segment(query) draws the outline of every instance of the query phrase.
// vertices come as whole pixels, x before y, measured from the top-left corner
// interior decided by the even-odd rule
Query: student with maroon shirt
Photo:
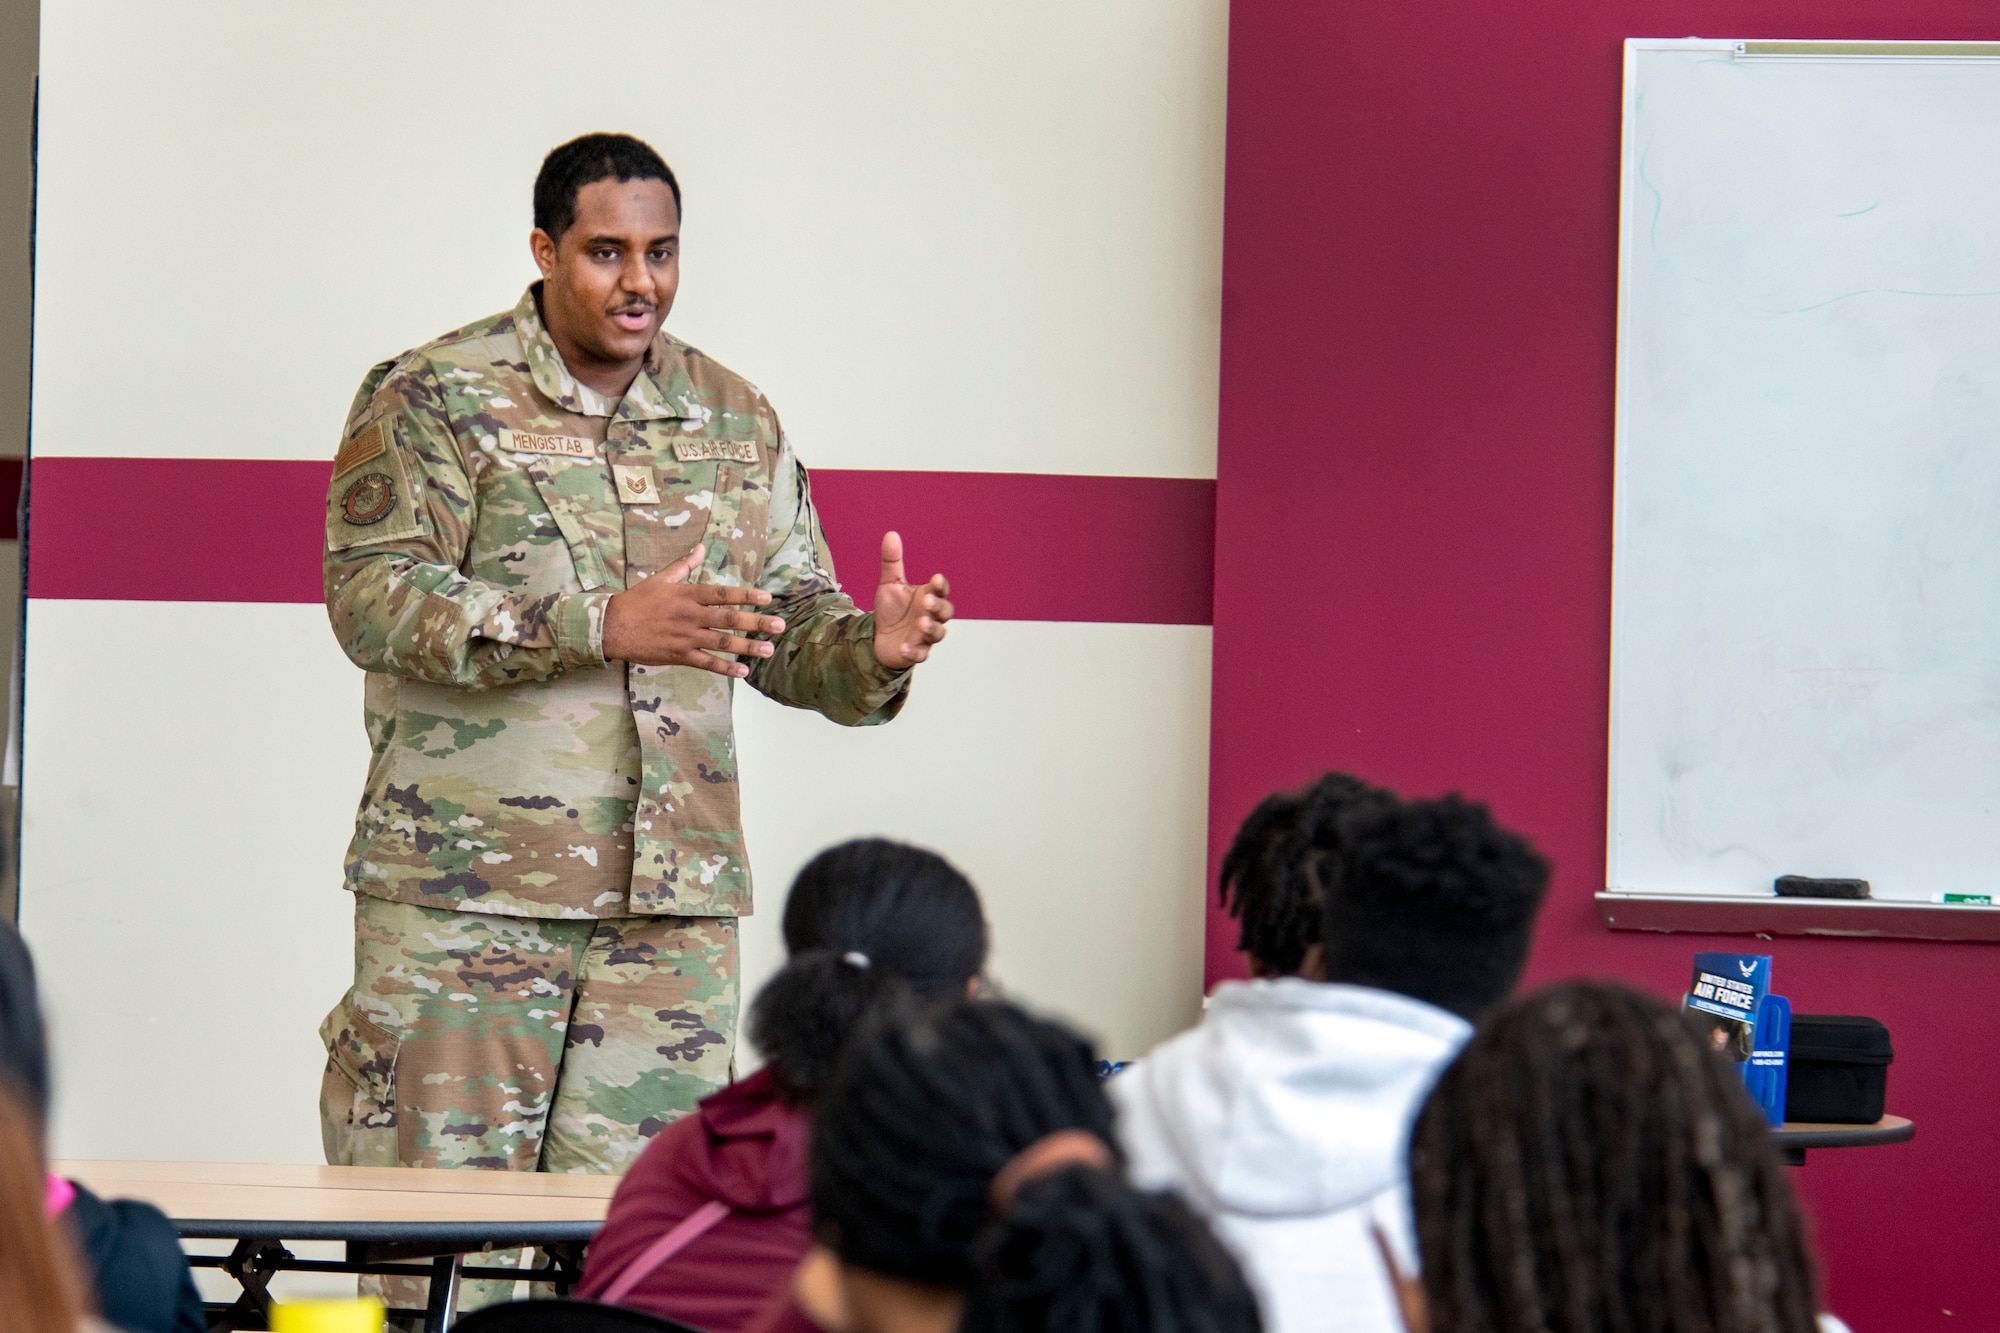
[[[989,938],[978,895],[963,875],[935,853],[874,838],[823,851],[800,872],[786,904],[782,928],[790,961],[758,994],[749,1014],[749,1036],[768,1062],[761,1070],[702,1101],[695,1112],[658,1133],[621,1182],[602,1230],[591,1244],[579,1296],[641,1309],[715,1333],[735,1333],[781,1292],[811,1244],[808,1213],[810,1113],[853,1027],[879,996],[892,991],[936,995],[968,993],[984,966]]]

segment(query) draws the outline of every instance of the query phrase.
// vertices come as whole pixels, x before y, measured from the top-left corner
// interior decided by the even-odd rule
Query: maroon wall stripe
[[[864,600],[876,575],[881,533],[893,528],[905,538],[907,572],[915,579],[939,570],[949,575],[960,614],[980,619],[1207,625],[1211,619],[1215,485],[1210,480],[1034,474],[817,470],[812,475],[813,494],[844,582]]]
[[[876,573],[880,534],[892,526],[904,535],[910,575],[949,574],[961,616],[977,619],[1209,624],[1211,612],[1215,483],[1205,480],[1029,474],[827,470],[813,472],[813,492],[845,583],[865,604]],[[31,598],[317,603],[320,599],[320,548],[329,464],[318,461],[46,457],[33,462],[28,591]]]

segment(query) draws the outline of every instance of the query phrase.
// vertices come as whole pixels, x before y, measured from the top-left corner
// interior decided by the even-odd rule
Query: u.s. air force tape
[[[693,437],[675,438],[672,443],[676,459],[682,462],[708,461],[713,460],[753,463],[759,458],[755,440],[725,440]]]

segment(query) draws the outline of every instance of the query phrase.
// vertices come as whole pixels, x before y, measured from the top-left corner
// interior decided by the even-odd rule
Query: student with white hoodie
[[[1132,1178],[1140,1188],[1176,1188],[1205,1216],[1244,1266],[1261,1301],[1267,1333],[1401,1333],[1400,1313],[1372,1234],[1378,1228],[1411,1255],[1405,1149],[1412,1121],[1431,1084],[1470,1034],[1472,1021],[1514,989],[1549,876],[1549,865],[1523,838],[1496,825],[1485,807],[1454,796],[1407,803],[1344,774],[1330,774],[1309,790],[1271,797],[1246,823],[1223,864],[1223,899],[1239,916],[1255,979],[1218,986],[1199,1026],[1165,1043],[1108,1084]]]

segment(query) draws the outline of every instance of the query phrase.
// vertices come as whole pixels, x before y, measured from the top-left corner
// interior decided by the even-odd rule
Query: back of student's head
[[[1111,1142],[1111,1116],[1089,1044],[1070,1030],[1002,1002],[961,999],[947,1002],[893,1001],[873,1015],[857,1034],[818,1109],[813,1149],[812,1200],[815,1233],[845,1264],[905,1282],[966,1291],[962,1329],[972,1333],[1258,1333],[1256,1303],[1236,1266],[1198,1218],[1174,1195],[1138,1193],[1127,1185]]]
[[[1329,772],[1307,788],[1274,793],[1259,804],[1241,826],[1220,864],[1219,887],[1223,907],[1240,920],[1238,949],[1248,955],[1255,970],[1263,975],[1297,975],[1323,934],[1326,886],[1337,877],[1344,848],[1343,819],[1359,808],[1394,803],[1394,794],[1347,773]]]
[[[49,1090],[46,1043],[33,963],[25,942],[13,926],[0,921],[0,1081],[38,1121],[46,1112]]]
[[[1524,838],[1496,824],[1485,806],[1451,795],[1434,800],[1371,804],[1352,810],[1341,820],[1345,843],[1342,872],[1326,898],[1325,979],[1399,992],[1472,1019],[1510,993],[1524,968],[1536,915],[1548,885],[1549,864]]]
[[[978,893],[963,874],[936,853],[879,838],[843,843],[819,854],[800,871],[788,897],[782,925],[790,960],[759,993],[751,1008],[750,1034],[787,1097],[809,1100],[828,1077],[854,1024],[885,991],[895,989],[922,995],[963,994],[984,968],[989,941]]]
[[[1431,1333],[1810,1333],[1816,1326],[1815,1276],[1798,1211],[1765,1119],[1745,1095],[1738,1071],[1704,1047],[1677,1013],[1659,1001],[1612,983],[1570,983],[1521,998],[1494,1011],[1440,1079],[1418,1117],[1410,1149],[1411,1184]]]

